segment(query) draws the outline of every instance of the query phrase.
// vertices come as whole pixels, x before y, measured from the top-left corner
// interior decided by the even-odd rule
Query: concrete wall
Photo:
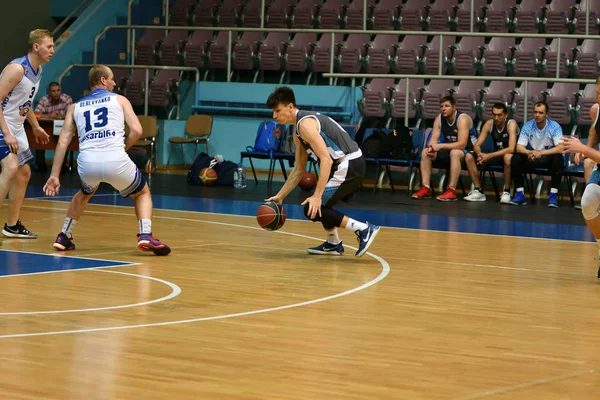
[[[50,15],[51,2],[47,0],[31,0],[26,3],[26,10],[23,9],[23,3],[5,0],[2,3],[2,14],[4,17],[0,29],[0,35],[3,39],[0,46],[0,69],[4,68],[6,64],[15,58],[25,55],[28,50],[28,35],[31,30],[42,28],[52,31],[57,25]],[[20,14],[20,17],[12,17]],[[32,12],[28,10],[36,10]]]

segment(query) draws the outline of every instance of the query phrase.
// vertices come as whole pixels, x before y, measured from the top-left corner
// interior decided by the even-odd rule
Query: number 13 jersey
[[[76,103],[74,111],[74,120],[77,127],[79,138],[79,151],[83,152],[87,150],[94,151],[113,151],[124,152],[125,147],[124,140],[124,113],[122,108],[118,101],[118,95],[105,89],[95,89]]]

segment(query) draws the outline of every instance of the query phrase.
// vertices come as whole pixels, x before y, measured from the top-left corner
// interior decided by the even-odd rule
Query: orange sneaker
[[[437,195],[437,200],[446,202],[455,201],[457,200],[457,196],[456,191],[454,188],[449,186],[446,190],[445,192],[438,196]]]
[[[431,188],[430,188],[426,186],[422,186],[419,190],[412,195],[413,200],[414,199],[429,199],[431,198],[433,194]]]

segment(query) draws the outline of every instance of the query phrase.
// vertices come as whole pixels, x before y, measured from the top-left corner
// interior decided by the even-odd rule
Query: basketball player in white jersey
[[[32,110],[32,103],[41,81],[42,64],[47,63],[52,57],[54,53],[54,42],[51,34],[48,30],[37,29],[29,33],[29,50],[27,55],[13,60],[5,67],[0,76],[0,100],[2,104],[0,112],[0,162],[2,171],[0,175],[0,205],[9,193],[10,200],[7,221],[2,230],[2,235],[13,238],[27,238],[34,239],[38,236],[25,228],[20,220],[20,212],[31,173],[28,163],[33,158],[24,128],[24,122],[26,118],[32,127],[36,142],[48,144],[49,136],[40,126]]]
[[[101,182],[108,183],[120,192],[123,197],[131,196],[135,204],[135,212],[139,222],[138,249],[142,251],[151,251],[156,255],[167,255],[171,251],[169,247],[153,237],[151,229],[152,201],[149,189],[143,176],[126,152],[142,135],[142,127],[129,101],[124,97],[111,92],[115,88],[114,76],[110,68],[102,65],[93,66],[88,75],[91,92],[68,109],[56,150],[51,175],[43,188],[46,195],[53,196],[57,194],[60,186],[59,175],[68,145],[77,132],[79,137],[78,171],[81,182],[81,188],[75,195],[70,204],[62,231],[58,235],[53,246],[58,251],[74,250],[72,230],[84,211],[89,201]],[[130,127],[130,134],[125,138],[124,122]]]

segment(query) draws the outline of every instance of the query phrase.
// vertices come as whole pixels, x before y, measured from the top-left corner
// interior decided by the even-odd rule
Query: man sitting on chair
[[[463,161],[467,152],[472,149],[472,142],[469,136],[476,136],[476,132],[473,126],[473,122],[470,116],[456,110],[456,100],[450,96],[446,96],[440,99],[440,113],[435,119],[432,134],[428,146],[423,149],[420,167],[422,186],[411,198],[416,199],[429,199],[433,195],[430,183],[432,167],[439,168],[450,168],[450,174],[448,186],[445,192],[436,198],[440,201],[457,201],[455,186],[458,182]],[[438,143],[442,134],[445,143]]]
[[[507,120],[508,114],[508,110],[505,104],[501,103],[497,103],[492,106],[492,118],[485,123],[475,144],[473,152],[465,155],[465,162],[473,183],[475,189],[468,194],[464,199],[468,201],[485,201],[486,197],[481,187],[480,174],[478,167],[485,167],[493,165],[503,165],[504,183],[503,193],[500,199],[500,203],[506,204],[510,202],[511,162],[516,144],[519,131],[518,125],[513,119]],[[489,134],[491,134],[494,150],[492,153],[484,153],[481,149]]]
[[[534,119],[527,122],[523,127],[518,140],[516,150],[511,163],[517,194],[509,203],[515,205],[524,205],[528,203],[523,191],[524,176],[526,168],[547,168],[551,175],[551,189],[549,198],[548,207],[558,208],[558,200],[557,196],[564,166],[563,155],[563,135],[561,126],[556,122],[547,118],[549,108],[547,103],[541,101],[534,104]]]

